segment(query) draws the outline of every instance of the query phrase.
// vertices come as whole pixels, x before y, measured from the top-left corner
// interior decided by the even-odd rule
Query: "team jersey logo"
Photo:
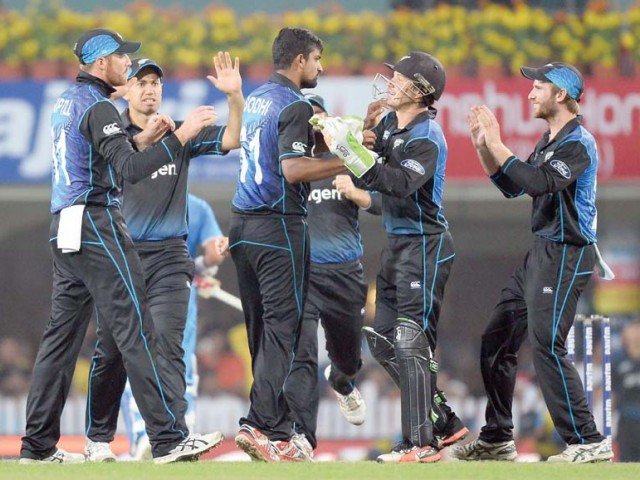
[[[419,281],[412,281],[410,284],[410,288],[413,289],[420,289],[421,287],[421,282]]]
[[[542,292],[544,294],[553,294],[553,288],[548,286],[544,286]]]
[[[301,142],[294,142],[292,145],[292,150],[299,153],[305,153],[307,148],[307,145]]]
[[[425,171],[421,164],[415,160],[411,159],[406,159],[401,162],[401,166],[405,168],[409,169],[421,175],[425,175]]]
[[[390,135],[390,131],[386,131],[386,129],[383,135],[383,140],[387,140],[388,139]]]
[[[121,132],[121,130],[118,124],[117,123],[113,123],[107,125],[103,127],[103,131],[104,135],[108,136],[111,135]]]
[[[564,178],[569,179],[571,178],[571,172],[568,166],[563,162],[559,160],[552,160],[550,163],[551,167],[553,168],[561,174]]]
[[[396,138],[398,139],[394,140],[393,146],[392,148],[394,149],[398,147],[404,143],[404,139],[400,138]]]
[[[548,152],[545,156],[545,161],[544,159],[545,163],[547,161],[553,156],[554,152],[555,151],[552,151]]]

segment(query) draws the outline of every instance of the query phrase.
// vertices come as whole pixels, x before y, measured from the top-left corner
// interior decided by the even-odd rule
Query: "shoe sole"
[[[239,435],[235,437],[235,442],[238,447],[250,456],[252,461],[271,463],[277,461],[269,457],[265,457],[263,453],[249,438],[244,435]]]
[[[383,459],[379,457],[375,458],[377,463],[390,464],[400,463],[400,460],[401,456],[400,456],[393,459]]]
[[[79,464],[86,463],[86,460],[71,461],[63,462],[54,462],[35,459],[25,458],[19,458],[18,464],[24,465],[43,464]]]
[[[92,463],[113,463],[117,461],[115,457],[107,457],[105,458],[95,459],[91,459],[87,458],[85,462]]]
[[[440,461],[442,457],[439,453],[436,453],[436,454],[423,458],[410,459],[404,460],[400,459],[399,463],[434,463]]]
[[[187,452],[182,452],[170,458],[162,457],[156,458],[152,461],[157,464],[164,464],[180,462],[187,461],[197,461],[200,456],[212,450],[221,444],[224,439],[224,436],[220,434],[213,442],[209,444],[194,450]]]
[[[571,462],[573,461],[548,461],[544,463],[557,464],[576,464],[599,463],[609,463],[613,461],[613,456],[609,456],[609,457],[594,458],[586,460]]]
[[[468,428],[464,427],[462,429],[441,441],[438,448],[443,448],[448,447],[465,439],[469,432]]]

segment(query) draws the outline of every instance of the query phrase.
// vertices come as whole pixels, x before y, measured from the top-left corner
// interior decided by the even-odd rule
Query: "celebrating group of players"
[[[253,381],[248,414],[241,419],[235,443],[256,461],[313,461],[318,405],[318,321],[324,326],[331,363],[324,373],[335,392],[346,419],[357,426],[366,420],[366,405],[354,382],[361,365],[361,342],[363,333],[373,355],[400,389],[402,441],[379,462],[432,463],[441,459],[441,450],[462,441],[469,431],[448,405],[437,383],[436,338],[444,291],[455,253],[443,207],[447,146],[434,106],[446,88],[445,68],[433,55],[412,51],[390,67],[385,99],[369,105],[364,124],[330,116],[321,97],[300,92],[317,86],[324,43],[308,29],[283,27],[272,45],[274,74],[244,100],[238,60],[223,52],[214,57],[215,76],[207,77],[228,98],[229,116],[226,127],[213,125],[217,115],[212,107],[200,106],[179,123],[160,113],[163,69],[150,59],[128,59],[141,46],[105,29],[87,31],[73,47],[81,68],[75,84],[61,95],[52,114],[53,172],[51,243],[54,278],[51,316],[40,345],[27,406],[27,423],[20,463],[116,460],[110,447],[127,378],[146,430],[154,462],[165,463],[197,458],[223,441],[221,433],[191,434],[185,420],[187,409],[183,337],[194,267],[185,242],[192,239],[191,209],[187,207],[187,172],[190,158],[208,153],[220,155],[239,147],[241,159],[229,236],[215,238],[216,264],[229,253],[235,264],[251,354]],[[598,159],[595,141],[582,125],[577,106],[584,88],[581,72],[564,63],[552,63],[539,68],[522,67],[522,74],[534,82],[529,96],[535,114],[550,126],[528,160],[520,161],[501,141],[499,123],[487,106],[474,107],[468,115],[471,137],[484,171],[508,198],[529,194],[533,199],[533,246],[501,294],[482,341],[481,367],[488,398],[485,426],[476,440],[453,448],[450,455],[461,460],[515,460],[511,409],[518,349],[527,335],[534,348],[534,365],[552,420],[568,447],[550,462],[586,462],[611,460],[611,446],[597,430],[576,370],[566,358],[565,342],[579,298],[597,263],[595,192]],[[87,446],[84,456],[59,449],[60,420],[80,346],[92,314],[98,321],[98,340],[90,374],[86,419]],[[388,237],[376,283],[376,311],[373,326],[362,328],[366,293],[358,219],[360,210],[382,215]],[[120,115],[110,100],[123,94],[130,107]],[[317,194],[325,202],[308,202],[312,188]]]

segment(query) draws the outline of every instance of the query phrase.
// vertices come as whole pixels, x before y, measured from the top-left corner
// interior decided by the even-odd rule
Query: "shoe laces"
[[[392,447],[392,452],[401,453],[405,453],[409,451],[414,446],[406,439],[402,439],[394,445],[393,449]]]
[[[341,396],[341,400],[344,405],[350,410],[354,410],[360,407],[362,402],[362,398],[359,391],[355,388],[350,394]]]

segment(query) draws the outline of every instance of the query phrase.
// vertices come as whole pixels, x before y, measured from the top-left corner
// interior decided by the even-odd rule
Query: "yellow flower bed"
[[[270,15],[259,12],[240,18],[229,7],[212,7],[202,12],[184,12],[177,7],[162,9],[145,2],[138,2],[123,11],[102,10],[89,14],[73,12],[59,3],[41,0],[32,0],[24,11],[0,10],[0,62],[27,66],[39,61],[74,62],[71,46],[85,29],[100,27],[111,28],[130,38],[142,41],[143,45],[140,55],[152,57],[169,68],[210,68],[212,54],[223,48],[240,57],[244,65],[271,63],[271,42],[283,25],[308,27],[325,40],[324,65],[328,68],[347,68],[354,72],[361,71],[367,64],[393,61],[412,50],[423,50],[433,53],[448,67],[463,66],[480,66],[499,67],[504,72],[516,72],[522,64],[538,64],[555,59],[583,65],[598,64],[614,68],[618,63],[621,52],[627,52],[633,59],[640,60],[640,5],[625,12],[601,12],[588,9],[582,17],[561,12],[553,14],[521,4],[513,8],[491,5],[479,10],[468,10],[459,6],[442,5],[422,12],[399,10],[381,14],[366,11],[354,13],[306,10]]]

